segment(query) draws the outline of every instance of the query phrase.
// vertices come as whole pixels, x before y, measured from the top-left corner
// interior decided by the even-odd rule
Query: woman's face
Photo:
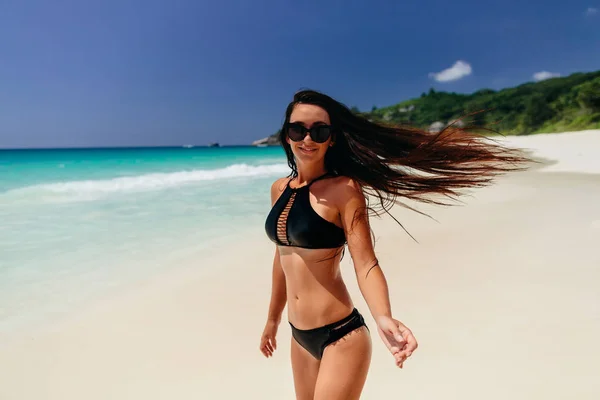
[[[331,129],[329,127],[331,123],[328,113],[321,107],[309,104],[297,104],[294,108],[290,116],[289,123],[290,127],[286,133],[286,140],[290,147],[296,159],[301,162],[305,163],[319,162],[323,160],[329,146],[332,145]],[[317,128],[316,135],[317,142],[303,128],[308,129]],[[325,142],[320,143],[324,138],[326,138]]]

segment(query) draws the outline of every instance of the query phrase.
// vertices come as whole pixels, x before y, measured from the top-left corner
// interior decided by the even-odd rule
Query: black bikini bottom
[[[314,357],[319,360],[321,359],[325,348],[330,344],[340,339],[351,332],[363,326],[368,328],[364,321],[363,317],[355,307],[351,314],[340,320],[330,324],[321,327],[305,330],[301,330],[296,328],[290,323],[293,338]]]

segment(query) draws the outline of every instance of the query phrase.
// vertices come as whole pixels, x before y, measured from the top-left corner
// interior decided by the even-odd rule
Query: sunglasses
[[[317,143],[323,143],[329,139],[332,133],[333,129],[330,125],[320,125],[314,126],[309,129],[300,124],[294,123],[287,123],[287,135],[291,140],[296,142],[301,141],[305,138],[307,133],[309,133],[312,140]]]

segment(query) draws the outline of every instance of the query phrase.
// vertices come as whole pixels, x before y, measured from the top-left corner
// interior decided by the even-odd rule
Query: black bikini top
[[[325,177],[327,174],[315,179],[307,185],[297,188],[290,188],[289,180],[283,192],[275,203],[266,219],[265,227],[266,233],[270,240],[281,246],[290,246],[314,249],[320,249],[337,248],[345,245],[346,241],[344,230],[316,213],[310,203],[309,188],[314,182]]]

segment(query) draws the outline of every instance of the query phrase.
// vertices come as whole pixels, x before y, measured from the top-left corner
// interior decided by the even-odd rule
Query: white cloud
[[[589,7],[586,11],[586,16],[590,16],[594,15],[598,13],[598,9],[593,7]]]
[[[455,62],[453,66],[436,73],[430,73],[429,76],[439,82],[445,82],[454,81],[462,78],[471,74],[472,72],[472,68],[470,64],[464,61],[460,60]]]
[[[550,78],[559,77],[561,76],[560,73],[554,73],[546,71],[541,71],[533,74],[533,77],[535,81],[540,81],[545,80]]]

